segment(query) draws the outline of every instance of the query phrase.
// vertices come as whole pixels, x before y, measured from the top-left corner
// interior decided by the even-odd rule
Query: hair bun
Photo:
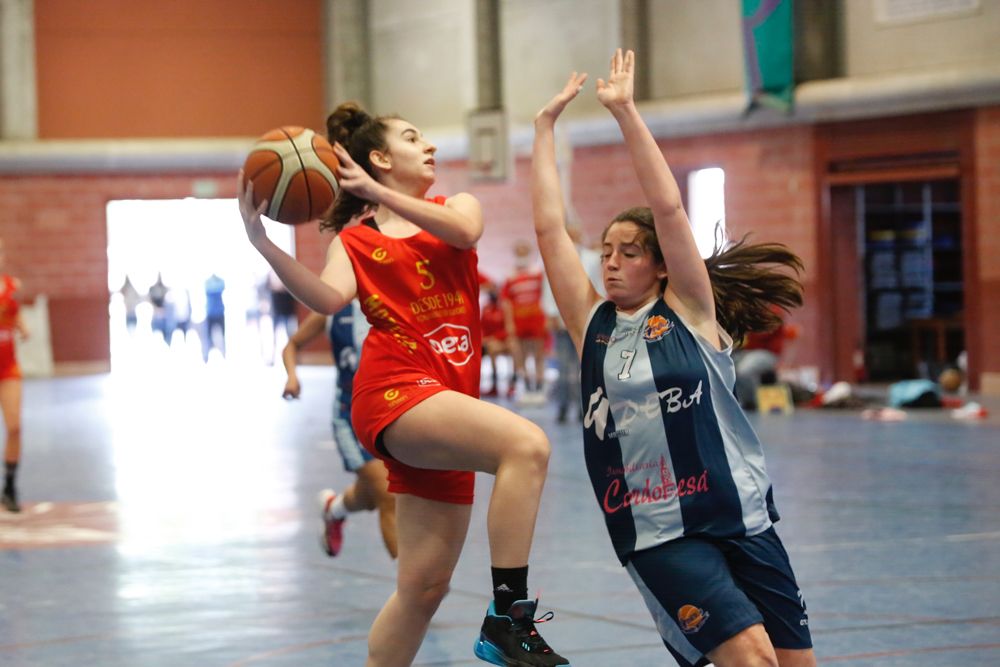
[[[361,107],[359,103],[351,101],[340,104],[328,117],[326,122],[328,139],[331,143],[338,142],[346,147],[352,135],[365,124],[373,120],[372,116]]]

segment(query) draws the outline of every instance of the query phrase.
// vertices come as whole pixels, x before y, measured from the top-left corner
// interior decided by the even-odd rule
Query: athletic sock
[[[340,520],[345,518],[349,512],[345,504],[345,496],[342,494],[338,494],[334,500],[330,505],[327,513],[330,518],[334,520]]]
[[[7,461],[5,464],[5,477],[4,492],[14,488],[14,485],[18,463],[16,462]]]
[[[528,565],[516,568],[491,568],[493,584],[494,605],[497,614],[505,615],[514,602],[527,599],[527,583]]]

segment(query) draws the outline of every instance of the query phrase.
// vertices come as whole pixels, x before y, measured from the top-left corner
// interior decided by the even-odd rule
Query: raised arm
[[[334,239],[327,252],[327,262],[320,277],[282,250],[267,237],[261,218],[269,203],[265,199],[255,208],[253,204],[253,185],[250,181],[244,189],[241,171],[238,183],[238,197],[240,210],[250,242],[271,266],[281,281],[295,298],[314,311],[325,314],[333,314],[353,299],[357,291],[357,284],[350,261],[339,237]]]
[[[708,273],[704,262],[699,253],[676,181],[661,150],[638,112],[633,99],[633,88],[635,60],[634,53],[630,50],[623,54],[619,48],[611,60],[611,68],[608,80],[597,80],[598,100],[610,111],[618,123],[631,157],[634,170],[654,217],[657,234],[668,274],[668,284],[665,294],[668,303],[711,340],[716,339],[714,298]]]
[[[580,91],[587,75],[574,72],[562,90],[536,115],[532,162],[532,198],[534,225],[539,249],[557,308],[576,347],[580,351],[587,316],[591,308],[600,298],[592,285],[573,242],[566,229],[564,200],[556,162],[554,129],[556,120],[568,104]]]
[[[431,202],[389,188],[374,179],[352,159],[347,151],[338,142],[333,148],[340,162],[338,173],[340,187],[363,199],[386,207],[450,245],[460,248],[473,248],[479,240],[483,231],[483,220],[480,202],[469,193],[460,193],[448,198],[444,207]]]

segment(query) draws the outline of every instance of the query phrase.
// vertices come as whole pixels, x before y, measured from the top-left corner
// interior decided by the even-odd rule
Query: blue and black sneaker
[[[534,624],[549,621],[555,615],[550,610],[540,619],[533,618],[539,602],[535,600],[519,600],[513,604],[506,615],[498,615],[492,602],[489,607],[482,626],[481,633],[474,647],[475,655],[484,661],[504,667],[546,667],[569,666],[569,661],[553,651],[537,631]]]

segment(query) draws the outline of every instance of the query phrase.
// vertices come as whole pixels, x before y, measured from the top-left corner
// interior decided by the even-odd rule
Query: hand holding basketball
[[[274,220],[288,224],[299,224],[318,219],[330,209],[338,191],[337,177],[338,161],[326,139],[309,129],[295,126],[284,126],[270,131],[259,138],[247,157],[241,174],[241,180],[253,184],[251,201],[254,210],[266,200],[269,205],[260,212]]]
[[[254,204],[253,182],[246,180],[244,172],[241,168],[239,173],[237,187],[237,195],[240,212],[244,222],[248,238],[255,247],[257,242],[266,235],[261,216],[267,208],[269,202],[265,199],[261,201],[259,205]]]

